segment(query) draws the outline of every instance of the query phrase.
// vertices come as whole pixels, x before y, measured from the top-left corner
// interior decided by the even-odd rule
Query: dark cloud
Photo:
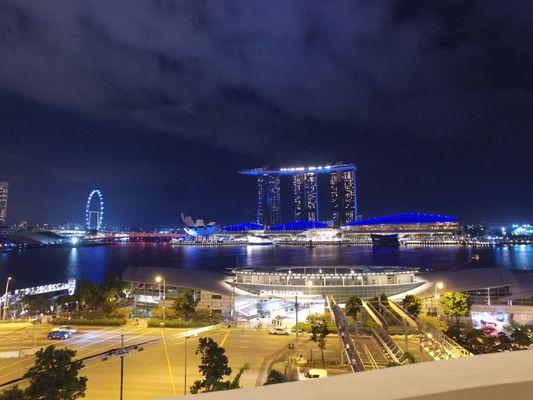
[[[442,148],[457,154],[441,162],[451,162],[446,180],[468,172],[469,161],[497,174],[516,161],[519,178],[525,178],[524,147],[512,150],[518,143],[531,143],[532,119],[533,22],[530,2],[453,1],[433,2],[414,0],[382,1],[233,1],[229,2],[104,0],[27,2],[4,0],[0,5],[0,95],[19,104],[3,134],[11,138],[16,130],[24,130],[26,139],[40,144],[49,157],[23,142],[3,150],[13,157],[21,157],[46,164],[41,173],[48,181],[59,180],[65,185],[101,181],[129,187],[154,175],[151,185],[162,192],[169,179],[191,188],[183,164],[209,156],[202,169],[206,175],[215,163],[237,168],[248,163],[295,163],[343,159],[360,164],[367,184],[367,213],[385,212],[391,206],[373,198],[381,188],[369,182],[375,174],[388,183],[387,171],[396,166],[405,174],[414,174],[406,184],[406,190],[415,191],[420,179],[425,179],[424,167],[437,177]],[[398,207],[419,207],[445,194],[436,186],[419,202],[396,195]],[[506,165],[498,170],[484,159],[498,160],[500,152],[516,151],[519,161],[504,155]],[[4,157],[0,164],[10,174],[28,178],[27,173],[15,173],[17,162]],[[100,140],[108,150],[95,149],[91,159],[79,149]],[[71,171],[66,174],[55,156],[72,153]],[[486,219],[498,207],[494,204],[479,216],[467,210],[467,214]],[[101,176],[114,164],[115,176]],[[483,178],[472,185],[481,189],[487,185]],[[66,128],[54,116],[71,121]],[[465,190],[470,183],[462,181],[456,189]],[[26,111],[34,120],[21,122]],[[231,217],[229,211],[212,209]],[[455,205],[451,212],[462,212]]]

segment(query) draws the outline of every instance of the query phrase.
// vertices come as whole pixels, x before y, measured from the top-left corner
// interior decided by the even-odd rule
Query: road
[[[92,356],[120,347],[120,340],[123,333],[125,346],[133,345],[153,340],[155,342],[144,345],[142,351],[133,350],[125,357],[124,384],[124,399],[141,400],[170,397],[184,394],[185,348],[185,339],[178,335],[184,330],[139,327],[111,328],[82,328],[68,340],[52,342],[58,347],[67,347],[77,351],[77,358]],[[251,367],[241,378],[241,386],[252,386],[265,381],[267,366],[288,349],[288,344],[295,341],[295,336],[273,336],[264,331],[245,329],[220,329],[202,333],[198,336],[187,339],[187,390],[195,380],[200,378],[198,371],[199,358],[195,353],[199,337],[211,337],[225,348],[231,366],[235,372],[246,363]],[[119,398],[120,367],[120,357],[113,356],[104,361],[102,355],[85,361],[81,375],[88,377],[88,387],[86,400]],[[20,359],[0,359],[0,384],[22,376],[29,366],[33,365],[34,357],[27,357]],[[11,335],[0,336],[0,348],[17,348],[14,331]],[[47,345],[52,343],[44,338],[47,330],[43,329],[32,333],[32,340],[39,345]]]

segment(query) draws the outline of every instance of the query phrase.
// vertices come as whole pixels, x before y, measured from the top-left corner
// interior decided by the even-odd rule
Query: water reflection
[[[249,266],[259,268],[264,266],[301,265],[394,265],[427,268],[458,269],[465,268],[498,267],[514,269],[533,269],[533,245],[486,248],[444,247],[396,248],[378,248],[358,246],[350,247],[321,247],[311,248],[291,246],[207,247],[178,246],[162,243],[128,243],[109,246],[91,247],[38,249],[16,253],[14,252],[0,255],[0,282],[12,274],[19,288],[38,284],[64,281],[71,277],[102,281],[108,273],[121,274],[126,267],[178,268],[226,272],[227,268]],[[479,255],[479,260],[474,259],[472,255]]]

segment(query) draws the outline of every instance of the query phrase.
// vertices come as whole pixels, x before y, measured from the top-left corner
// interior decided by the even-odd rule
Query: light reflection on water
[[[174,246],[164,243],[127,243],[108,246],[35,249],[19,253],[15,252],[0,254],[0,282],[8,276],[14,276],[14,287],[25,287],[39,284],[63,281],[69,278],[89,278],[96,281],[102,281],[109,272],[120,275],[125,268],[139,266],[177,268],[225,272],[227,268],[249,266],[316,265],[392,265],[452,269],[488,267],[497,267],[522,270],[533,269],[533,245],[484,248],[457,247],[385,248],[377,248],[360,246],[348,247],[320,247],[312,248],[289,246],[273,247],[269,246],[213,247]],[[479,255],[479,261],[471,260],[474,254]]]

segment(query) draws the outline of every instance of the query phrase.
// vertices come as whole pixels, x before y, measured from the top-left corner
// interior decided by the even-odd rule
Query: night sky
[[[168,0],[36,1],[6,0],[0,1],[0,179],[11,182],[8,222],[57,223],[82,221],[86,198],[91,188],[102,188],[106,202],[106,223],[113,225],[178,226],[178,212],[228,224],[256,219],[256,181],[236,173],[241,169],[260,166],[294,166],[345,161],[358,165],[359,210],[366,217],[408,211],[432,212],[457,216],[462,222],[533,221],[533,3],[529,1],[439,1],[417,0],[381,1],[188,1]],[[322,179],[321,219],[328,219],[326,181]],[[286,219],[290,219],[289,190],[282,193]]]

